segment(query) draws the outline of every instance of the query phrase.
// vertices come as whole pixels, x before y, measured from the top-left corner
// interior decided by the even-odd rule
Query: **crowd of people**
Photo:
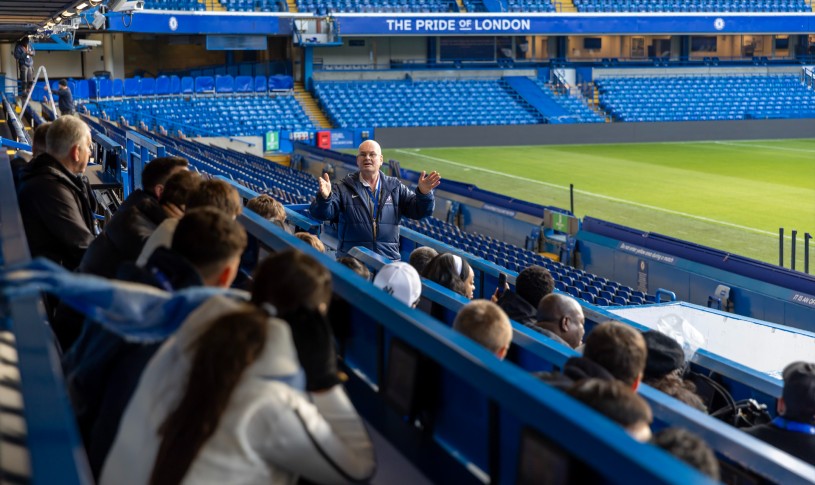
[[[367,432],[343,388],[344,375],[339,367],[335,335],[344,335],[348,304],[333,296],[331,273],[317,260],[297,250],[272,252],[244,230],[235,218],[247,209],[288,231],[285,208],[267,194],[249,200],[245,208],[237,190],[225,181],[203,179],[180,157],[154,159],[143,169],[140,186],[100,228],[94,215],[99,212],[84,172],[92,152],[90,130],[80,118],[66,114],[34,134],[34,159],[15,168],[20,209],[32,256],[46,258],[67,270],[90,276],[50,290],[48,313],[61,353],[69,393],[94,476],[102,483],[192,483],[203,479],[225,483],[291,483],[299,477],[318,483],[370,480],[375,471],[374,448]],[[513,321],[574,354],[560,369],[545,369],[536,376],[617,423],[635,440],[652,442],[714,478],[720,478],[716,457],[700,438],[683,429],[653,430],[653,412],[637,391],[643,382],[705,413],[709,405],[685,376],[688,366],[682,348],[674,339],[655,331],[643,333],[617,321],[602,322],[587,333],[582,307],[577,300],[554,290],[554,277],[543,267],[531,266],[518,273],[514,287],[498,287],[490,299],[474,299],[476,272],[461,255],[420,247],[400,262],[399,218],[431,215],[440,175],[422,173],[415,190],[381,173],[381,147],[370,139],[359,146],[358,171],[335,184],[325,174],[310,210],[314,217],[339,224],[338,261],[407,307],[418,308],[449,322],[445,308],[422,295],[424,285],[435,284],[468,301],[452,318],[452,327],[502,360],[512,355]],[[784,392],[774,420],[746,432],[810,463],[815,463],[815,364],[798,362],[784,370]],[[157,291],[185,309],[129,320],[121,316],[104,323],[90,293],[113,279],[155,288],[139,297],[154,298]],[[391,260],[371,276],[371,268],[346,254],[354,246],[363,246]],[[301,240],[325,254],[325,244],[314,234],[296,233]],[[135,298],[117,303],[131,310],[142,300]],[[145,327],[155,330],[148,339],[137,337]],[[110,299],[98,305],[116,306]]]

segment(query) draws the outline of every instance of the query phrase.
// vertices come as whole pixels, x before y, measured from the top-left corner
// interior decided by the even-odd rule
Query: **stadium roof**
[[[53,17],[76,4],[78,0],[1,0],[0,5],[0,42],[12,42],[27,34],[34,33],[37,28]]]

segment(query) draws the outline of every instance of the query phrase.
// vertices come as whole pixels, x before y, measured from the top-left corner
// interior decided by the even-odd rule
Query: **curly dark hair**
[[[548,270],[542,266],[534,265],[526,268],[519,273],[516,279],[516,293],[534,307],[537,307],[541,299],[554,291],[555,285],[554,279]]]

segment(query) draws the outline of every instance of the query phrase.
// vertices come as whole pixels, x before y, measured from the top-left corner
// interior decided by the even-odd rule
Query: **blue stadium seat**
[[[191,77],[186,76],[181,79],[180,93],[184,94],[193,94],[195,90],[195,80]]]
[[[216,76],[215,81],[215,93],[234,93],[234,78],[230,75],[226,75],[224,76]]]
[[[165,95],[170,94],[170,86],[171,88],[170,78],[166,76],[161,76],[156,79],[155,90],[155,94],[160,95]]]

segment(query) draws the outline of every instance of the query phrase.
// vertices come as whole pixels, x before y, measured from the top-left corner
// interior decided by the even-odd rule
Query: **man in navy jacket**
[[[431,215],[434,208],[434,198],[432,190],[440,184],[440,175],[434,171],[427,175],[424,171],[420,175],[416,191],[411,190],[394,177],[385,176],[380,170],[383,158],[379,144],[371,139],[360,144],[356,162],[360,171],[347,175],[341,182],[332,184],[327,173],[319,179],[320,187],[315,200],[310,207],[310,214],[317,219],[338,223],[338,239],[337,258],[342,256],[355,246],[362,246],[394,261],[400,260],[399,245],[399,224],[402,216],[414,219],[420,219]]]

